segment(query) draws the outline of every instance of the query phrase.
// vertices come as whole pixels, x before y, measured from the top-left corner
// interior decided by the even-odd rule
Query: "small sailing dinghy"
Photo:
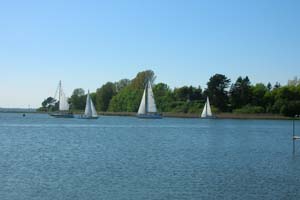
[[[57,92],[58,90],[58,95],[59,111],[55,112],[49,113],[49,115],[58,118],[72,118],[74,117],[73,113],[69,111],[69,106],[68,99],[65,94],[62,88],[62,84],[60,80],[54,99],[56,98]]]
[[[84,115],[81,115],[80,119],[98,119],[98,115],[92,100],[90,96],[89,90],[87,96],[86,100],[86,104],[85,111]]]
[[[158,119],[159,119],[163,118],[161,114],[157,112],[157,110],[151,84],[150,81],[146,85],[142,98],[137,115],[138,118]]]
[[[208,96],[202,112],[201,117],[202,118],[215,118],[212,114],[210,105],[209,100],[209,99]]]

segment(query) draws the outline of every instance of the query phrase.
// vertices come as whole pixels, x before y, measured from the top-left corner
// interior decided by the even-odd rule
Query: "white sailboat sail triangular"
[[[202,118],[207,116],[206,111],[207,113],[207,103],[205,103],[201,116]]]
[[[73,118],[74,116],[69,110],[69,106],[68,99],[65,94],[62,88],[62,84],[61,81],[60,81],[54,97],[54,99],[57,100],[52,103],[54,104],[58,102],[59,107],[59,111],[57,112],[53,112],[48,114],[50,115],[57,118]],[[58,100],[57,98],[57,91],[58,93]]]
[[[92,117],[98,117],[98,115],[92,100],[90,97],[91,107],[92,113]]]
[[[146,112],[146,89],[145,89],[143,94],[141,102],[139,107],[138,114],[145,114]]]
[[[92,116],[91,102],[89,92],[88,92],[86,100],[85,112],[85,116]]]
[[[92,100],[90,96],[89,90],[88,92],[86,102],[85,113],[85,117],[98,117],[98,115]]]
[[[147,106],[147,112],[154,113],[158,112],[157,111],[156,105],[155,102],[154,95],[152,89],[151,83],[149,81],[148,86],[148,91],[147,95],[148,93],[147,98],[148,99],[147,103],[148,101]]]
[[[68,99],[65,94],[62,88],[61,82],[60,80],[59,87],[59,110],[62,111],[67,111],[69,110],[69,106]]]
[[[202,112],[201,117],[203,118],[212,117],[211,107],[210,106],[209,99],[208,96]]]
[[[150,80],[145,88],[142,98],[139,108],[138,113],[138,117],[143,118],[162,118],[161,114],[157,113],[157,110],[156,105],[152,88]]]
[[[211,107],[210,104],[208,96],[207,99],[207,116],[211,117],[212,115]]]

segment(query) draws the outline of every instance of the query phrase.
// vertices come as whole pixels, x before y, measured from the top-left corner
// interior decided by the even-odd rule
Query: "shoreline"
[[[219,113],[214,115],[218,118],[216,119],[258,119],[283,120],[289,120],[293,119],[293,118],[285,116],[274,114],[265,113],[261,114],[245,114],[227,113]],[[170,113],[166,112],[168,113],[162,113],[163,117],[180,118],[200,118],[200,112],[199,114],[185,113]],[[136,113],[130,112],[98,112],[99,115],[110,116],[136,116]]]
[[[249,119],[276,120],[289,120],[293,119],[293,118],[276,114],[263,113],[261,114],[246,114],[226,113],[218,113],[214,115],[219,119]],[[163,117],[180,118],[200,118],[200,112],[199,114],[185,113],[173,113],[165,112],[167,113],[162,113]],[[137,113],[133,112],[98,112],[99,115],[108,116],[126,116],[135,117]],[[39,111],[34,112],[10,111],[0,111],[0,113],[23,113],[30,114],[28,113],[37,114],[47,114],[47,112],[43,112]],[[75,111],[72,113],[77,114],[81,114],[84,112],[82,111]]]

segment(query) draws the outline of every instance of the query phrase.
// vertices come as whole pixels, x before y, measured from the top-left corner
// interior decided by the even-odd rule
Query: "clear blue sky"
[[[0,72],[1,76],[0,93],[0,107],[27,107],[30,103],[31,107],[38,107],[43,99],[54,94],[58,81],[62,80],[67,94],[71,94],[74,88],[80,87],[94,91],[107,81],[116,81],[123,78],[133,78],[137,72],[147,69],[153,69],[157,76],[156,82],[165,82],[173,88],[185,85],[191,85],[205,87],[209,77],[216,73],[222,73],[234,81],[239,75],[243,76],[248,75],[253,84],[259,82],[274,84],[277,80],[282,84],[286,84],[287,80],[300,75],[300,0],[212,0],[178,1],[174,0],[124,1],[77,0],[21,1],[9,0],[11,1],[0,1]]]

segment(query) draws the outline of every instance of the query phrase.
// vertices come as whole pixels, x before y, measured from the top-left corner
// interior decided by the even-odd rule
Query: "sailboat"
[[[59,111],[57,112],[49,113],[49,115],[50,115],[57,118],[72,118],[74,117],[73,113],[69,111],[69,106],[68,99],[65,94],[62,88],[62,84],[60,80],[54,99],[55,99],[58,90],[58,97],[59,107]]]
[[[202,118],[214,118],[214,116],[212,114],[210,105],[209,100],[208,96],[202,112],[201,117]]]
[[[137,117],[142,118],[147,118],[158,119],[162,118],[162,116],[161,114],[157,112],[157,110],[151,84],[149,80],[144,90],[144,92],[142,98],[137,115]]]
[[[87,95],[86,102],[85,111],[84,115],[81,116],[82,119],[98,119],[98,115],[92,100],[90,96],[89,90]]]

